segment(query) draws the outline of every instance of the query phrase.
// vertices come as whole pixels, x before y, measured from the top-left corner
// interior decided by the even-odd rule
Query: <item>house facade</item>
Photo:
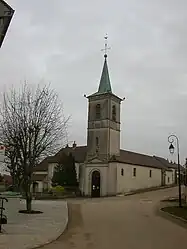
[[[63,153],[72,153],[75,159],[76,163],[77,178],[82,195],[94,197],[105,196],[113,196],[118,194],[127,193],[135,190],[174,184],[176,181],[176,173],[177,165],[169,163],[169,161],[164,158],[137,153],[120,149],[120,125],[121,105],[124,99],[117,96],[113,93],[110,81],[107,62],[107,56],[105,53],[104,58],[104,64],[100,81],[99,87],[97,92],[87,96],[88,102],[88,118],[87,141],[87,146],[78,146],[74,143],[71,147],[62,148],[56,155],[44,159],[35,169],[33,176],[33,192],[42,192],[51,188],[51,181],[55,167],[63,160]]]

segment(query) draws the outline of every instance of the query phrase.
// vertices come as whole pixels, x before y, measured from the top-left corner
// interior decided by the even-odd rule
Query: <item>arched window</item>
[[[101,115],[101,108],[100,104],[97,104],[96,107],[96,119],[100,119]]]
[[[149,172],[149,176],[151,179],[152,175],[152,170],[150,170]]]
[[[98,153],[99,149],[99,139],[100,138],[96,137],[96,153]]]
[[[112,120],[115,121],[116,121],[116,106],[114,104],[112,107]]]
[[[96,147],[100,146],[99,145],[99,139],[100,138],[96,137]]]
[[[121,172],[121,176],[125,175],[124,174],[124,169],[122,167]]]

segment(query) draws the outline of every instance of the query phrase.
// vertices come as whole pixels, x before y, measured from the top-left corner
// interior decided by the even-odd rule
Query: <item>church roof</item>
[[[153,156],[163,164],[167,165],[168,168],[172,168],[178,170],[178,164],[177,164],[174,162],[170,162],[167,160],[161,157],[155,156]],[[185,170],[183,166],[182,167],[182,164],[180,168],[183,173]]]
[[[82,163],[84,162],[86,158],[87,146],[79,146],[75,147],[69,147],[63,148],[54,156],[59,163],[63,158],[63,154],[66,153],[72,153],[72,154],[74,157],[76,162],[78,163]]]
[[[134,152],[125,150],[120,150],[120,156],[118,157],[116,157],[116,161],[128,164],[134,165],[138,165],[146,167],[150,167],[162,169],[161,168],[167,169],[168,168],[167,164],[164,164],[155,159],[154,156],[147,155]],[[165,160],[164,158],[163,160]]]
[[[147,155],[121,149],[120,152],[121,155],[110,161],[116,161],[120,163],[124,163],[132,165],[140,165],[140,166],[156,168],[170,170],[171,168],[176,169],[176,165],[174,164],[169,163],[166,159],[159,157]],[[35,171],[47,171],[48,169],[48,163],[60,163],[60,162],[63,158],[64,153],[72,153],[75,159],[75,162],[80,163],[84,163],[85,159],[86,161],[87,146],[78,146],[74,148],[72,147],[62,148],[56,155],[52,157],[48,157],[41,162],[37,167],[36,165]]]
[[[105,55],[104,63],[101,77],[99,86],[97,94],[98,93],[105,93],[109,92],[112,93],[112,90],[110,80],[108,68],[107,61],[107,55]]]
[[[88,96],[88,98],[92,96],[102,95],[105,94],[109,93],[116,97],[120,99],[120,98],[113,94],[112,92],[112,88],[111,86],[109,74],[107,62],[107,55],[105,54],[104,56],[105,60],[104,58],[104,63],[102,72],[100,81],[98,91]]]

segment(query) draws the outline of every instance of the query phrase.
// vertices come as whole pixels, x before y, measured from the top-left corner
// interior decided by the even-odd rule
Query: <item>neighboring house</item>
[[[95,93],[87,97],[89,102],[88,115],[87,146],[78,146],[74,143],[72,147],[68,147],[61,149],[55,156],[45,158],[35,169],[33,179],[34,183],[38,187],[34,189],[40,192],[47,188],[51,189],[51,181],[55,166],[62,161],[63,153],[72,153],[75,158],[77,174],[77,177],[82,195],[95,197],[98,196],[110,196],[122,193],[126,193],[133,190],[148,188],[164,185],[169,185],[175,183],[175,175],[176,165],[169,163],[166,159],[154,156],[145,155],[120,149],[120,106],[122,101],[124,100],[113,94],[110,81],[107,63],[107,55],[105,55],[104,64],[98,91]]]
[[[13,184],[12,177],[11,175],[4,174],[3,176],[5,184],[8,186],[12,185]]]

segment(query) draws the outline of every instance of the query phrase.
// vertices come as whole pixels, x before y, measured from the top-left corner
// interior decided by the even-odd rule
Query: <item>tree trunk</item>
[[[31,184],[27,183],[26,192],[25,191],[26,197],[26,208],[28,212],[31,212],[32,211],[32,207],[31,202],[32,204],[32,194],[30,188],[31,188]]]
[[[15,172],[14,172],[10,175],[12,176],[12,180],[13,192],[16,192],[16,181]]]
[[[28,212],[30,213],[32,210],[32,198],[31,193],[27,193],[26,200],[26,207]]]
[[[187,186],[185,186],[184,189],[184,193],[185,203],[187,203]]]

